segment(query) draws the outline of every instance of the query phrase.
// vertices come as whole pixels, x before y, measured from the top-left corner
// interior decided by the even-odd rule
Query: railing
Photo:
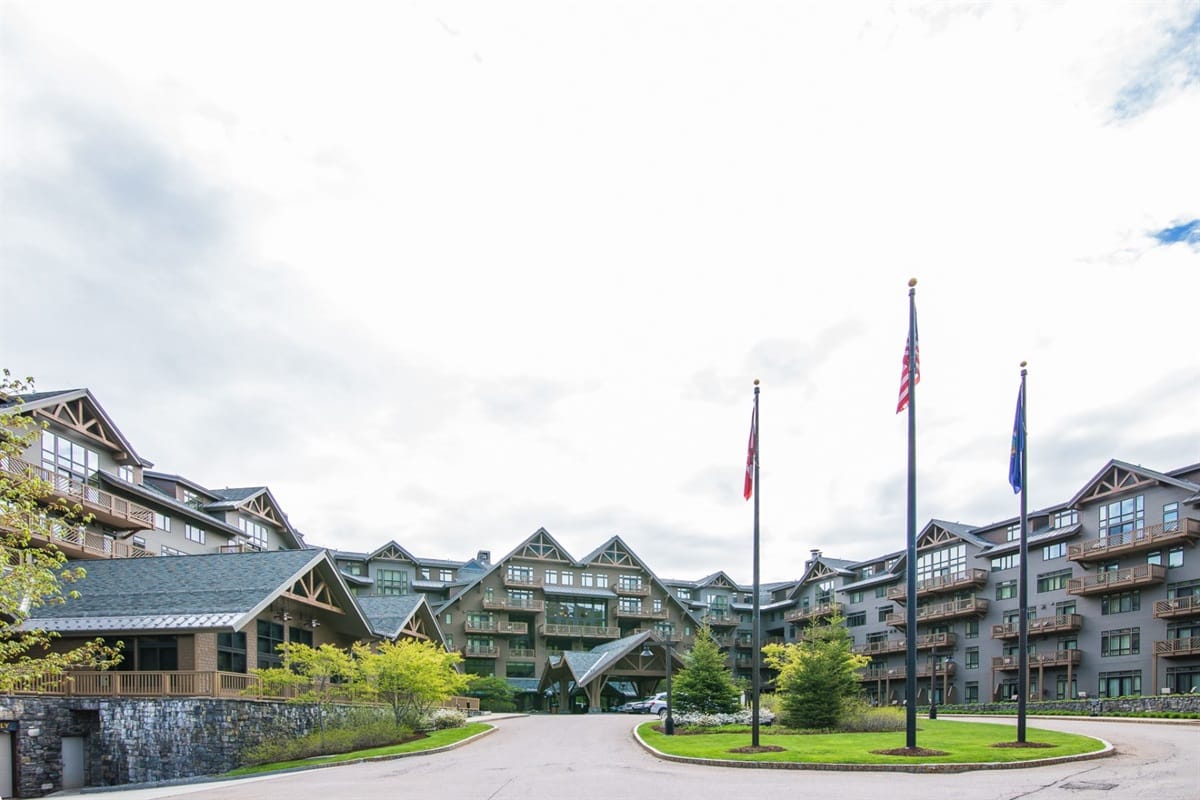
[[[739,618],[734,614],[706,614],[702,616],[702,622],[712,627],[727,627],[736,626],[739,622]]]
[[[930,594],[956,590],[986,584],[989,576],[989,570],[974,568],[961,571],[953,574],[935,576],[917,581],[917,595]],[[887,599],[905,603],[907,595],[907,585],[902,585],[888,588]]]
[[[676,630],[666,633],[656,628],[653,630],[659,639],[674,643],[682,642],[682,634]],[[652,629],[638,627],[629,631],[625,636],[634,635],[645,632]]]
[[[635,584],[623,584],[619,582],[613,588],[616,594],[621,595],[647,597],[650,593],[650,585],[645,583]]]
[[[493,658],[498,657],[498,647],[494,646],[474,645],[467,645],[462,648],[462,652],[465,657],[470,657]]]
[[[655,610],[646,608],[641,606],[635,608],[631,607],[622,607],[619,604],[615,611],[617,617],[643,618],[650,619],[668,619],[668,611],[664,609]]]
[[[508,653],[509,659],[536,659],[536,649],[516,648],[509,647]]]
[[[87,513],[91,514],[105,524],[124,529],[153,529],[153,510],[109,493],[71,476],[58,473],[16,457],[0,455],[0,470],[16,476],[40,481],[46,484],[51,494],[79,502]]]
[[[132,558],[151,557],[155,554],[139,546],[135,546],[128,542],[120,541],[96,532],[90,531],[81,526],[70,527],[54,525],[51,535],[47,537],[35,532],[34,538],[48,542],[60,547],[70,557],[103,558]]]
[[[568,636],[584,638],[596,638],[615,639],[620,638],[620,628],[616,627],[550,623],[543,623],[539,628],[539,633],[544,636]]]
[[[505,574],[503,578],[503,582],[506,587],[517,588],[539,588],[544,585],[543,580],[535,577],[527,577]]]
[[[824,616],[828,616],[836,614],[842,614],[845,608],[845,604],[838,602],[828,602],[810,607],[798,609],[784,613],[784,622],[793,622],[806,620]]]
[[[945,603],[916,608],[918,622],[972,615],[985,615],[989,606],[989,602],[986,598],[972,597]],[[885,621],[889,625],[896,627],[904,627],[907,623],[906,619],[907,614],[888,614]]]
[[[467,619],[464,626],[467,633],[484,633],[500,635],[524,635],[528,633],[528,623],[507,621],[483,621]]]
[[[258,676],[240,673],[197,671],[133,672],[127,671],[73,671],[57,675],[34,676],[21,680],[11,693],[87,697],[242,697],[247,695],[261,698]]]
[[[1052,617],[1036,618],[1028,620],[1028,633],[1034,635],[1043,635],[1053,633],[1077,631],[1081,629],[1082,623],[1082,616],[1077,614],[1069,614]],[[1019,622],[992,625],[991,639],[1009,639],[1019,636]]]
[[[904,680],[907,674],[906,667],[902,665],[895,667],[870,667],[859,671],[859,679],[864,682],[869,681]],[[918,678],[931,676],[939,678],[946,676],[953,677],[957,672],[957,662],[943,662],[932,665],[927,662],[918,664],[917,673]]]
[[[735,638],[734,642],[735,646],[743,648],[753,648],[753,636],[750,634],[738,634]]]
[[[1104,571],[1094,575],[1068,579],[1066,591],[1070,594],[1082,595],[1108,592],[1118,589],[1162,582],[1166,576],[1166,567],[1161,565],[1144,564],[1112,571]]]
[[[447,699],[441,703],[441,707],[462,711],[467,713],[474,712],[478,713],[480,709],[480,698],[472,697],[455,696]]]
[[[1105,559],[1118,554],[1154,549],[1166,544],[1200,538],[1200,519],[1184,518],[1174,522],[1149,526],[1142,529],[1100,538],[1091,541],[1068,546],[1068,559],[1081,562]]]
[[[1155,655],[1166,657],[1188,656],[1200,654],[1200,637],[1191,637],[1172,639],[1161,641],[1155,641],[1154,646]]]
[[[492,610],[510,610],[532,612],[539,612],[544,611],[545,605],[544,600],[510,600],[506,598],[492,598],[490,599],[485,597],[482,602],[483,609]]]
[[[1200,594],[1155,601],[1153,615],[1157,618],[1185,617],[1200,614]]]
[[[854,647],[854,652],[864,655],[876,655],[897,652],[903,652],[907,650],[907,639],[885,640],[870,642]],[[955,646],[957,641],[957,634],[950,632],[937,633],[918,636],[917,643],[917,650],[933,649],[938,647],[951,648]]]
[[[233,544],[221,545],[218,552],[225,554],[234,553],[246,553],[263,552],[263,548],[248,542],[238,542]]]
[[[1082,651],[1075,649],[1069,649],[1043,653],[1029,653],[1027,663],[1030,668],[1043,667],[1078,666],[1082,659]],[[1019,669],[1019,660],[1017,656],[997,656],[992,658],[992,670],[1009,671]]]

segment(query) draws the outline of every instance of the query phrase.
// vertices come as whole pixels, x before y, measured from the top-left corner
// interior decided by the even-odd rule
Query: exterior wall
[[[271,736],[302,736],[316,729],[321,711],[317,705],[239,700],[195,699],[157,700],[0,697],[0,721],[15,720],[20,723],[15,735],[18,797],[40,797],[62,788],[61,740],[63,736],[86,736],[87,786],[102,786],[156,782],[223,773],[239,765],[241,752]],[[351,707],[334,706],[325,720],[345,718]],[[378,713],[390,716],[390,709],[378,709]]]

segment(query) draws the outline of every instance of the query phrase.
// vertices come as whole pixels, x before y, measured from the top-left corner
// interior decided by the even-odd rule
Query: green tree
[[[351,654],[334,645],[326,643],[314,648],[306,644],[289,642],[278,646],[285,666],[253,670],[260,680],[264,694],[291,697],[294,701],[315,703],[318,707],[318,723],[323,747],[329,705],[354,691],[359,675],[359,670]]]
[[[673,707],[681,711],[693,711],[705,713],[732,713],[738,711],[740,692],[728,668],[709,627],[705,625],[699,629],[692,648],[684,655],[685,666],[674,681],[671,700]]]
[[[470,679],[455,669],[462,660],[460,653],[447,651],[429,641],[403,640],[397,642],[385,642],[373,647],[361,644],[355,646],[355,654],[367,691],[391,705],[397,724],[408,724],[418,727],[432,710],[446,700],[464,691]]]
[[[33,378],[14,379],[6,368],[0,374],[0,693],[18,688],[36,688],[43,679],[58,676],[70,668],[105,669],[119,662],[120,642],[110,648],[99,638],[70,649],[51,649],[58,633],[24,627],[33,608],[64,603],[79,595],[70,586],[86,577],[84,568],[67,566],[67,557],[52,544],[56,526],[86,524],[89,520],[82,512],[82,507],[53,497],[51,484],[43,479],[41,471],[22,460],[26,450],[34,444],[43,426],[21,411],[20,396],[34,391]]]
[[[477,675],[470,676],[465,695],[480,698],[480,709],[486,711],[506,712],[515,710],[516,706],[514,701],[515,689],[505,678],[494,676],[484,676]]]
[[[778,671],[777,692],[780,696],[781,718],[784,725],[794,728],[825,729],[836,727],[846,702],[858,695],[860,689],[857,671],[870,662],[868,657],[853,654],[851,638],[842,618],[834,618],[826,625],[809,628],[802,642],[791,644],[774,644],[763,647],[764,664]]]

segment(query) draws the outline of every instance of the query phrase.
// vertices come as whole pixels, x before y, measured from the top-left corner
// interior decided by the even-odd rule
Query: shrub
[[[715,713],[685,712],[672,715],[678,725],[694,727],[716,727],[728,725],[752,725],[752,713],[748,708],[734,713]],[[773,723],[776,717],[774,713],[761,707],[760,702],[759,721],[760,725],[769,725]]]
[[[462,727],[466,724],[468,718],[466,713],[455,709],[439,708],[430,713],[422,722],[419,730],[437,730]]]
[[[879,732],[905,730],[906,718],[903,710],[899,708],[881,707],[874,707],[859,698],[851,698],[843,702],[842,713],[835,729],[845,732]]]
[[[325,755],[338,754],[399,743],[413,738],[414,734],[410,727],[397,726],[390,720],[359,720],[335,727],[326,728],[323,735],[318,731],[300,737],[284,735],[266,740],[257,746],[246,749],[242,754],[242,765],[253,765],[296,760]]]

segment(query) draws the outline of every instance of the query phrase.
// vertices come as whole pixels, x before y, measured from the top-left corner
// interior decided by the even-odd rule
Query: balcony
[[[511,660],[536,660],[536,649],[518,648],[514,648],[510,647],[508,651],[508,658]]]
[[[674,630],[668,633],[656,628],[653,631],[659,639],[665,641],[673,643],[678,643],[682,641],[682,634]],[[652,629],[639,627],[631,630],[623,635],[628,636],[643,633]]]
[[[622,635],[619,627],[550,623],[544,623],[538,626],[538,632],[542,636],[588,638],[599,639],[618,639]]]
[[[482,607],[487,610],[502,610],[524,612],[543,612],[545,609],[545,604],[543,600],[511,600],[507,598],[489,598],[485,597],[482,602]]]
[[[735,660],[735,666],[738,668],[753,668],[753,658],[750,656],[737,656]]]
[[[503,583],[506,588],[531,589],[542,588],[544,584],[542,579],[536,578],[532,576],[505,574],[503,578]]]
[[[263,548],[247,541],[243,541],[219,546],[219,553],[242,553],[263,552]]]
[[[613,591],[618,595],[627,596],[648,597],[650,594],[650,586],[646,583],[640,583],[636,584],[619,582],[613,587]]]
[[[90,531],[81,526],[67,527],[53,523],[49,537],[36,531],[31,538],[38,542],[53,545],[71,559],[96,559],[153,557],[154,553],[130,542],[118,540],[106,535]],[[34,525],[39,529],[43,528],[39,521]]]
[[[733,646],[734,642],[734,636],[731,634],[725,633],[727,634],[714,634],[712,638],[717,645],[722,648],[728,648]]]
[[[967,616],[982,616],[986,614],[989,607],[989,602],[986,598],[973,597],[964,599],[916,608],[918,623],[935,621]],[[897,614],[893,613],[887,615],[885,622],[894,627],[905,627],[907,614]]]
[[[854,647],[854,652],[863,655],[877,655],[907,651],[907,639],[902,639],[870,642]],[[926,650],[936,648],[953,648],[957,641],[957,634],[950,632],[937,633],[918,636],[917,643],[917,650]]]
[[[1176,657],[1200,655],[1200,637],[1188,637],[1154,642],[1154,655],[1164,657]]]
[[[954,574],[934,576],[917,582],[917,594],[918,598],[929,595],[982,586],[986,585],[989,577],[989,571],[984,569],[969,569]],[[887,600],[901,602],[906,602],[907,594],[907,585],[902,585],[888,588]]]
[[[1085,577],[1068,579],[1066,590],[1068,594],[1083,595],[1099,594],[1161,583],[1165,580],[1167,568],[1161,565],[1142,564],[1129,568],[1103,572]]]
[[[1184,518],[1175,522],[1144,527],[1144,529],[1096,539],[1091,541],[1068,546],[1068,559],[1079,562],[1085,562],[1099,560],[1110,560],[1125,554],[1152,550],[1173,544],[1182,543],[1195,544],[1200,537],[1200,519]]]
[[[62,500],[72,505],[79,504],[83,513],[91,516],[97,523],[120,530],[148,530],[153,528],[154,519],[152,510],[98,488],[71,476],[61,474],[12,456],[0,456],[0,470],[20,478],[39,481],[43,483],[50,499]]]
[[[796,609],[785,613],[783,621],[793,623],[804,622],[835,615],[843,615],[846,604],[838,602],[827,602],[813,606]]]
[[[226,697],[230,698],[263,697],[258,676],[248,674],[210,671],[166,671],[162,672],[118,671],[71,671],[56,675],[32,675],[19,677],[11,692],[18,694],[29,694],[86,697]]]
[[[1077,614],[1071,614],[1052,617],[1029,619],[1028,624],[1028,635],[1045,635],[1054,633],[1075,632],[1081,630],[1082,616]],[[1019,623],[992,624],[991,639],[1010,639],[1019,637]]]
[[[741,648],[752,648],[753,644],[753,634],[736,634],[734,642],[735,646]]]
[[[1154,605],[1153,617],[1166,619],[1173,618],[1180,618],[1200,615],[1200,595],[1191,595],[1193,596],[1177,597],[1172,599],[1156,601]]]
[[[736,627],[739,623],[739,619],[736,615],[718,613],[706,614],[701,617],[702,622],[713,628],[728,627]]]
[[[1069,666],[1077,666],[1081,663],[1082,651],[1075,649],[1070,649],[1044,653],[1029,653],[1027,661],[1029,668],[1043,668]],[[1019,669],[1019,658],[1015,656],[1000,656],[992,658],[992,669],[998,671],[1015,671]]]
[[[498,647],[494,645],[489,646],[477,645],[467,645],[462,648],[463,657],[476,658],[498,658]]]
[[[499,635],[528,635],[528,623],[524,622],[498,621],[489,622],[478,620],[467,619],[465,623],[465,632],[472,633]]]
[[[885,667],[879,666],[869,667],[859,672],[860,680],[864,682],[871,681],[902,680],[906,679],[906,668],[903,664],[896,667]],[[939,678],[946,676],[953,677],[957,672],[957,662],[945,662],[937,663],[935,669],[926,659],[923,663],[918,663],[917,672],[917,678],[928,678],[932,674]]]
[[[665,608],[657,610],[643,606],[634,607],[630,606],[622,607],[619,603],[614,614],[619,618],[662,619],[668,619],[668,612]]]

